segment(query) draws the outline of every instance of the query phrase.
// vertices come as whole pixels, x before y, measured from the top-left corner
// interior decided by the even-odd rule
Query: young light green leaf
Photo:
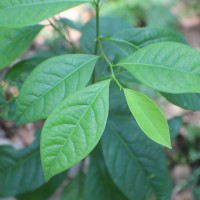
[[[170,93],[200,93],[200,53],[197,51],[186,45],[181,44],[172,42],[163,42],[159,43],[153,44],[143,48],[132,55],[126,58],[117,64],[118,65],[123,67],[126,69],[141,82],[150,87],[159,91]]]
[[[163,114],[154,102],[146,96],[138,92],[128,89],[124,89],[125,96],[129,107],[131,112],[135,118],[138,124],[144,133],[150,138],[154,141],[169,148],[171,148],[170,136],[169,129],[168,125]]]
[[[151,199],[150,196],[155,195],[155,199],[160,200],[169,200],[171,195],[171,180],[168,172],[166,159],[161,147],[150,140],[142,133],[137,124],[134,120],[131,115],[125,115],[121,113],[120,115],[109,115],[107,126],[105,132],[103,136],[102,143],[104,159],[109,172],[114,182],[122,192],[126,195],[128,199],[133,200],[142,200]]]
[[[1,28],[0,31],[0,61],[1,59],[0,65],[0,69],[4,68],[5,67],[9,64],[13,62],[16,58],[25,52],[26,50],[31,44],[36,35],[38,34],[43,27],[42,25],[36,25],[34,26],[27,27],[21,28]]]
[[[39,149],[39,141],[37,141],[29,147],[26,148],[21,150],[16,150],[9,146],[0,146],[0,197],[13,196],[23,193],[28,192],[37,188],[44,184],[44,179],[43,172],[41,164]]]
[[[79,89],[84,87],[88,82],[98,58],[97,56],[80,54],[82,55],[75,54],[77,55],[67,55],[57,56],[49,59],[41,63],[30,75],[26,80],[20,92],[17,103],[17,112],[16,116],[17,124],[20,124],[28,122],[32,122],[37,120],[46,118],[49,114],[65,97]]]
[[[110,80],[106,80],[95,84],[78,91],[68,97],[59,104],[56,108],[49,116],[47,120],[44,125],[41,138],[41,152],[42,162],[46,180],[49,180],[53,176],[69,168],[77,163],[90,153],[92,149],[96,146],[104,130],[107,119],[108,113],[108,98],[109,86]]]
[[[7,27],[21,27],[30,25],[35,24],[56,14],[83,3],[92,2],[94,1],[92,0],[40,0],[31,1],[23,0],[2,0],[4,1],[0,1],[0,26]]]
[[[127,199],[114,183],[109,174],[103,157],[102,151],[99,145],[93,152],[90,159],[90,163],[88,171],[86,178],[85,189],[85,200],[127,200]]]

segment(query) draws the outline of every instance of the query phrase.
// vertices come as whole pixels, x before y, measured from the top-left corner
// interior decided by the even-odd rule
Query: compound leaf
[[[49,114],[65,97],[79,89],[84,87],[88,82],[98,58],[97,56],[89,55],[80,55],[64,55],[51,58],[41,63],[30,75],[26,80],[20,92],[17,103],[17,112],[16,116],[17,124],[23,124],[21,123],[31,122],[42,119],[46,118]]]
[[[117,65],[124,67],[126,69],[141,82],[150,87],[159,91],[170,93],[200,93],[200,75],[200,53],[197,51],[186,45],[181,44],[172,42],[163,42],[159,43],[153,44],[143,48],[120,62]]]
[[[94,1],[92,0],[33,0],[29,1],[25,0],[2,0],[4,1],[0,1],[0,26],[7,27],[20,27],[35,24],[56,14],[83,3],[92,2]]]
[[[49,116],[43,127],[41,139],[41,154],[43,166],[44,171],[46,180],[48,180],[53,176],[69,168],[77,163],[90,153],[92,149],[96,146],[104,130],[107,119],[108,111],[108,99],[109,85],[110,81],[106,80],[90,86],[76,92],[68,97],[57,106],[56,108]]]
[[[9,64],[11,63],[18,57],[26,51],[26,50],[31,44],[36,35],[38,34],[43,27],[42,25],[36,25],[34,26],[27,27],[21,28],[1,28],[0,31],[0,61],[1,59],[0,65],[0,69],[4,68],[5,67]],[[1,5],[1,1],[0,3]]]

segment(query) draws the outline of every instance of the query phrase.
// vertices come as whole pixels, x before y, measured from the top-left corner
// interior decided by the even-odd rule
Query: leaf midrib
[[[197,76],[197,77],[200,75],[190,72],[192,71],[179,70],[181,69],[173,68],[169,67],[161,65],[161,66],[153,64],[139,63],[121,63],[117,64],[119,66],[120,65],[128,70],[132,68],[127,68],[126,66],[131,66],[131,65],[133,66],[140,65],[146,67],[152,67],[160,69],[163,69],[171,71],[175,71],[183,73],[190,74],[193,76]],[[125,66],[122,65],[127,65]],[[133,71],[132,73],[134,73]]]
[[[107,80],[106,83],[104,85],[94,97],[90,104],[89,103],[88,107],[84,112],[81,117],[78,121],[76,125],[75,125],[73,129],[66,139],[66,140],[62,146],[55,159],[52,164],[49,168],[48,172],[52,171],[51,170],[51,169],[55,163],[56,161],[57,163],[58,158],[64,147],[68,141],[74,133],[74,131],[79,124],[80,126],[80,121],[82,120],[84,116],[88,111],[91,107],[91,106],[102,91],[103,90],[105,89],[105,85],[106,87],[109,82]]]
[[[95,57],[91,59],[81,65],[73,71],[68,74],[58,82],[52,87],[45,92],[38,96],[38,98],[36,99],[28,106],[19,113],[18,116],[27,111],[27,109],[28,109],[37,103],[39,100],[40,99],[50,92],[50,91],[56,87],[61,83],[65,81],[65,79],[66,79],[71,76],[80,69],[86,65],[90,62],[94,61],[93,60],[97,59],[97,57]],[[20,118],[19,116],[18,122],[19,120],[20,122],[23,117],[23,114]]]

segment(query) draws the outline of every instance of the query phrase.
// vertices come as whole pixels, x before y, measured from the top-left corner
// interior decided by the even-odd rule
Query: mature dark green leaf
[[[164,29],[145,27],[147,28],[134,28],[128,29],[118,32],[114,34],[110,37],[103,38],[101,39],[109,41],[113,43],[113,45],[107,43],[106,48],[106,52],[108,52],[112,50],[113,56],[115,53],[115,57],[118,57],[122,58],[126,56],[130,55],[140,48],[147,46],[154,43],[167,41],[171,41],[183,43],[187,43],[185,39],[180,33],[173,30],[168,29]]]
[[[81,173],[75,177],[64,189],[63,193],[61,195],[60,200],[84,200],[84,196],[85,180],[85,175],[82,173]]]
[[[21,88],[26,79],[33,69],[43,61],[46,59],[44,58],[29,58],[31,59],[24,60],[16,64],[8,71],[4,77],[4,80],[13,85],[15,85],[19,88]]]
[[[0,197],[10,196],[14,196],[19,194],[33,190],[41,186],[44,182],[43,170],[42,169],[39,150],[39,141],[37,141],[29,147],[26,148],[21,150],[17,150],[12,148],[13,147],[5,146],[0,146]]]
[[[169,128],[171,137],[172,141],[173,140],[175,139],[179,132],[183,122],[182,117],[175,117],[169,120],[168,121]]]
[[[54,177],[47,183],[46,183],[36,190],[17,196],[17,199],[20,200],[45,200],[49,198],[56,190],[57,188],[61,186],[62,182],[64,181],[66,177],[66,173],[62,173]]]
[[[106,36],[110,36],[115,33],[122,30],[126,29],[131,28],[131,24],[130,26],[127,22],[117,18],[107,17],[101,17],[100,20],[100,35],[105,37]],[[81,45],[82,50],[86,53],[94,53],[95,44],[96,32],[96,22],[94,17],[92,20],[91,20],[84,26],[82,30]]]
[[[46,180],[48,180],[53,176],[69,168],[77,163],[90,153],[92,149],[96,146],[104,130],[107,119],[108,112],[109,86],[110,80],[106,80],[95,84],[83,89],[76,92],[68,97],[58,105],[54,111],[50,114],[47,120],[44,125],[42,133],[41,142],[41,154],[43,166],[44,171]]]
[[[30,75],[26,80],[20,92],[17,103],[17,124],[20,124],[28,122],[32,122],[37,120],[46,118],[49,114],[65,97],[79,89],[84,87],[88,82],[98,58],[97,56],[89,55],[77,55],[64,55],[51,58],[45,61],[38,66]]]
[[[40,31],[43,27],[42,25],[35,25],[35,26],[20,28],[1,28],[0,31],[0,61],[1,59],[0,65],[0,69],[4,68],[5,67],[12,62],[19,56],[25,52],[26,50],[30,45],[35,37]],[[0,16],[0,20],[2,19]],[[1,1],[0,4],[1,6]]]
[[[126,69],[140,81],[146,85],[150,87],[159,91],[170,93],[191,93],[200,92],[200,75],[200,53],[196,50],[186,45],[181,44],[173,42],[164,42],[160,43],[153,44],[143,48],[127,58],[116,64],[123,67]]]
[[[149,199],[149,195],[155,194],[157,200],[169,200],[171,193],[171,182],[169,174],[167,170],[167,166],[164,154],[161,148],[146,137],[140,130],[136,123],[133,119],[131,115],[125,115],[121,114],[120,116],[114,115],[110,116],[102,142],[104,158],[110,174],[113,180],[118,186],[125,195],[131,200],[144,200]]]
[[[92,155],[90,160],[90,164],[86,180],[85,196],[85,200],[127,200],[127,199],[121,192],[113,182],[106,168],[102,153],[100,147],[96,148]]]
[[[163,114],[160,110],[158,106],[149,98],[141,93],[128,89],[124,89],[125,96],[129,107],[132,114],[140,127],[145,134],[154,141],[169,148],[171,148],[170,136],[169,129],[167,122]]]
[[[29,25],[35,24],[56,14],[83,3],[92,2],[94,1],[92,0],[40,0],[31,1],[23,0],[2,0],[4,1],[0,1],[0,26],[7,27],[21,27]]]
[[[196,110],[200,110],[200,94],[196,93],[186,94],[175,94],[165,93],[161,93],[166,99],[176,105],[185,109],[194,110],[194,111]]]

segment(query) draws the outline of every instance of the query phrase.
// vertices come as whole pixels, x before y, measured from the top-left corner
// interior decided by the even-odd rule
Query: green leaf
[[[200,94],[196,93],[184,94],[178,94],[162,93],[164,92],[160,93],[169,101],[178,106],[185,109],[192,110],[197,111],[195,110],[200,110]]]
[[[9,64],[13,62],[13,61],[27,50],[27,49],[31,44],[36,35],[38,34],[43,27],[42,25],[36,25],[34,26],[27,27],[21,28],[1,28],[0,31],[0,61],[1,59],[0,65],[0,69],[4,68],[5,67]],[[2,19],[0,16],[0,20]],[[1,1],[0,3],[1,5]]]
[[[47,58],[29,58],[31,59],[24,60],[14,65],[11,69],[7,71],[6,75],[4,76],[4,80],[6,81],[10,84],[17,86],[19,88],[21,88],[26,79],[33,69],[43,61]]]
[[[61,186],[66,177],[66,173],[62,173],[54,177],[47,183],[46,183],[39,188],[35,190],[28,193],[22,194],[18,196],[17,195],[17,200],[37,200],[44,200],[49,199],[50,196],[55,192],[57,188]]]
[[[85,175],[82,173],[81,173],[75,177],[64,189],[63,193],[61,195],[60,200],[65,200],[67,199],[72,200],[84,200],[84,193],[85,179]]]
[[[83,3],[92,2],[94,1],[92,0],[37,0],[33,1],[21,0],[4,0],[0,2],[0,26],[7,27],[20,27],[35,24],[56,14]]]
[[[100,35],[103,36],[109,36],[119,31],[119,30],[123,30],[131,27],[132,26],[125,21],[115,17],[116,18],[110,17],[100,17],[99,21],[100,31]],[[94,53],[95,45],[96,32],[95,30],[96,26],[96,22],[95,18],[92,18],[87,24],[86,23],[82,29],[81,44],[81,49],[86,53]]]
[[[41,186],[44,182],[43,170],[42,169],[39,150],[39,143],[37,140],[35,143],[28,147],[24,149],[20,150],[13,149],[12,147],[6,146],[0,146],[0,197],[13,196],[26,192],[33,190]]]
[[[200,53],[197,51],[186,45],[181,44],[172,42],[165,42],[153,44],[143,48],[127,58],[116,64],[123,67],[126,69],[141,82],[150,87],[159,91],[170,93],[191,93],[200,92],[200,75]]]
[[[101,39],[109,41],[114,44],[107,43],[106,48],[106,52],[112,51],[112,56],[115,55],[115,57],[119,57],[121,58],[126,57],[141,48],[149,45],[154,43],[167,41],[171,41],[183,43],[187,43],[185,39],[180,33],[173,30],[167,29],[163,29],[146,27],[144,28],[134,28],[128,29],[115,33],[110,37],[104,38]],[[114,58],[117,59],[119,58]]]
[[[76,92],[68,97],[58,105],[54,111],[50,114],[47,120],[44,125],[41,138],[41,152],[42,162],[46,180],[49,180],[53,176],[69,168],[77,163],[90,153],[92,149],[96,146],[104,130],[107,119],[108,111],[108,99],[109,85],[110,81],[106,80],[90,86]]]
[[[167,169],[167,165],[164,153],[163,152],[159,145],[156,144],[150,140],[142,133],[137,124],[133,119],[131,115],[123,115],[122,113],[119,115],[110,115],[105,132],[103,136],[102,145],[104,158],[110,174],[112,178],[115,183],[127,197],[131,200],[148,200],[152,198],[148,197],[154,195],[157,197],[151,199],[164,200],[169,200],[171,195],[171,183],[170,176]]]
[[[127,200],[127,199],[117,187],[113,182],[107,170],[103,157],[101,150],[98,146],[92,154],[90,161],[90,163],[86,179],[85,194],[85,200]]]
[[[64,55],[51,58],[45,61],[38,66],[30,75],[26,80],[20,92],[17,103],[17,110],[16,119],[18,125],[24,123],[31,122],[42,119],[46,118],[49,114],[65,97],[79,89],[84,87],[88,82],[98,58],[97,56],[80,54],[78,55]]]
[[[154,141],[169,148],[171,148],[170,136],[169,129],[168,125],[163,114],[155,103],[150,99],[146,96],[141,93],[128,89],[124,89],[125,96],[129,107],[132,114],[135,118],[138,124],[144,133],[150,138]]]
[[[169,128],[172,141],[173,140],[177,137],[177,136],[181,128],[183,121],[182,117],[175,117],[169,120],[168,121]]]

